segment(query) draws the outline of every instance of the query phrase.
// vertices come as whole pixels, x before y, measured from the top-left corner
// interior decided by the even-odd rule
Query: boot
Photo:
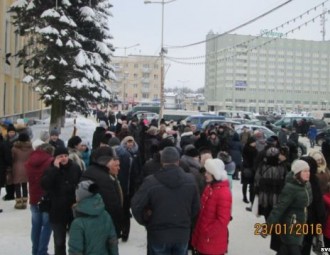
[[[23,197],[22,199],[23,203],[22,209],[26,209],[27,208],[27,204],[28,198],[27,197]]]
[[[16,203],[14,207],[16,209],[23,209],[23,202],[22,198],[16,198]]]

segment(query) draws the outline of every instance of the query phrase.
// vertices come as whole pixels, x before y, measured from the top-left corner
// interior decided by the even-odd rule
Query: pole
[[[162,8],[161,27],[161,49],[160,53],[161,67],[161,75],[160,94],[160,106],[159,119],[159,123],[162,118],[163,118],[164,102],[164,85],[165,81],[164,72],[164,51],[163,47],[164,29],[164,8],[165,0],[162,0]]]

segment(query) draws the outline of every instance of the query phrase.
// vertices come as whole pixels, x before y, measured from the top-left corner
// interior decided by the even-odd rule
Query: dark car
[[[324,141],[328,138],[330,138],[330,127],[327,127],[317,132],[316,140],[316,144],[320,146],[321,146]]]

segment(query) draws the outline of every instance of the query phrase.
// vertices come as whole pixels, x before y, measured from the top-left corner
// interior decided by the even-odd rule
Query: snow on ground
[[[246,205],[242,200],[242,194],[240,181],[233,181],[233,208],[232,213],[233,219],[230,223],[229,228],[229,235],[230,237],[228,254],[233,255],[243,254],[266,255],[274,255],[275,253],[269,249],[270,237],[264,238],[254,235],[254,224],[265,222],[263,217],[257,218],[252,213],[245,210]],[[0,199],[0,206],[4,211],[0,215],[0,229],[1,234],[0,243],[1,250],[0,254],[5,255],[15,255],[30,254],[31,246],[30,238],[31,218],[31,214],[29,209],[23,210],[18,210],[14,209],[14,201],[9,201],[5,202]],[[121,255],[146,255],[146,232],[144,228],[136,223],[133,218],[130,237],[127,243],[119,242],[119,251]],[[77,120],[77,135],[91,142],[93,132],[97,124],[93,118],[87,119],[80,117]],[[67,119],[65,128],[62,129],[61,137],[65,142],[71,137],[73,130],[73,119]],[[38,137],[41,130],[48,130],[49,120],[31,127],[34,133],[34,140]],[[53,239],[51,239],[49,247],[50,254],[54,254],[53,243]],[[307,139],[302,137],[301,141],[306,145],[308,145]],[[4,188],[2,195],[4,195]]]

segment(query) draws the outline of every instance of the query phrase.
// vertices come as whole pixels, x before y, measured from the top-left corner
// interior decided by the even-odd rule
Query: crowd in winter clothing
[[[229,233],[228,226],[232,218],[232,182],[240,180],[242,185],[242,200],[249,205],[245,209],[263,216],[268,226],[276,224],[298,224],[321,225],[325,246],[330,247],[330,172],[327,166],[330,161],[330,141],[325,141],[321,151],[313,149],[308,155],[298,159],[297,149],[299,136],[293,131],[289,136],[287,128],[283,125],[278,136],[267,137],[259,130],[251,131],[244,127],[240,136],[230,124],[211,125],[204,131],[196,131],[194,124],[160,120],[160,125],[155,121],[149,122],[143,117],[130,120],[123,114],[116,116],[111,112],[108,117],[98,114],[98,126],[95,130],[91,146],[78,136],[71,136],[66,145],[60,138],[60,130],[43,131],[35,141],[31,143],[31,132],[19,132],[13,124],[6,127],[6,132],[0,143],[0,185],[6,188],[5,200],[15,199],[15,209],[26,209],[29,200],[32,222],[31,234],[32,254],[47,254],[50,238],[53,231],[55,254],[119,254],[118,240],[129,241],[131,216],[147,230],[147,250],[149,255],[166,254],[186,255],[190,248],[193,254],[224,254],[228,252]],[[276,234],[265,231],[261,234],[271,234],[270,248],[281,254],[311,254],[313,239],[319,237],[314,233],[298,236],[291,233]],[[306,133],[313,145],[313,125]],[[68,243],[66,238],[69,230]]]

